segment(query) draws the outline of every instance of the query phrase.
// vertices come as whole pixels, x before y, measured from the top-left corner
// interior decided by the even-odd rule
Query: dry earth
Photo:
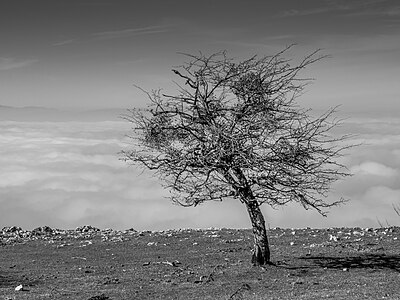
[[[28,232],[18,227],[7,227],[0,231],[0,300],[72,299],[76,300],[133,299],[400,299],[400,227],[372,229],[350,228],[310,229],[283,229],[277,228],[269,230],[272,259],[276,266],[254,267],[249,263],[252,243],[251,230],[221,229],[206,229],[200,230],[188,229],[154,232],[100,230],[87,225],[73,230],[61,230],[43,227]]]

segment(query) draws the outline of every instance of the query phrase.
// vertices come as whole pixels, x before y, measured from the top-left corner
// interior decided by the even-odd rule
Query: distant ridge
[[[38,122],[59,122],[76,121],[85,122],[108,121],[119,121],[121,115],[125,113],[125,109],[119,108],[101,109],[103,108],[95,109],[63,109],[51,108],[36,106],[16,107],[0,105],[0,121]]]

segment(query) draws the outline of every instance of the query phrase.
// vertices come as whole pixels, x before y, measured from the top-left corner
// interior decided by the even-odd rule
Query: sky
[[[340,114],[347,119],[340,131],[357,134],[353,141],[364,143],[346,157],[346,163],[354,176],[336,184],[330,196],[333,200],[342,196],[351,200],[344,206],[333,209],[326,219],[311,211],[300,211],[298,206],[289,206],[275,210],[263,207],[269,227],[377,226],[382,224],[400,225],[400,217],[395,214],[392,205],[400,205],[400,85],[400,3],[395,0],[337,0],[201,1],[162,0],[134,1],[112,0],[13,0],[0,3],[0,226],[18,225],[28,228],[45,225],[61,228],[70,228],[84,224],[91,224],[100,227],[152,229],[191,227],[249,227],[248,217],[241,204],[230,200],[222,203],[210,203],[194,208],[183,208],[171,204],[157,179],[117,160],[119,151],[133,146],[125,136],[131,127],[119,118],[119,112],[127,108],[144,106],[147,100],[134,84],[146,89],[161,88],[171,93],[176,89],[171,68],[184,63],[185,57],[181,53],[213,53],[226,49],[229,55],[240,60],[255,55],[271,55],[292,44],[297,44],[286,55],[297,60],[317,49],[329,57],[309,67],[302,75],[316,79],[298,100],[300,105],[318,110],[340,105]]]

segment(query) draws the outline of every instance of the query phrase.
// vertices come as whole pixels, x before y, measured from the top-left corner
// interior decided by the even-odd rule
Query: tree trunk
[[[270,253],[269,246],[265,224],[265,221],[259,205],[254,199],[253,201],[245,202],[251,221],[253,229],[254,241],[254,247],[253,251],[252,260],[253,265],[263,265],[270,264]]]

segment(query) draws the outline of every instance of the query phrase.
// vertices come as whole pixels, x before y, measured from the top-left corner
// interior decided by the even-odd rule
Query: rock
[[[391,228],[391,232],[395,233],[397,233],[395,232],[400,233],[400,227],[398,226],[394,226],[392,227]]]
[[[22,228],[21,227],[11,226],[9,227],[3,227],[2,232],[5,233],[13,233],[17,232],[22,231]]]
[[[120,280],[118,278],[114,278],[106,277],[103,283],[104,285],[115,284],[120,284]]]
[[[142,231],[137,234],[140,236],[151,235],[152,233],[152,231],[146,230],[144,231]]]
[[[75,230],[75,231],[83,233],[91,233],[100,231],[100,229],[89,225],[85,225],[83,226],[77,227]]]
[[[171,261],[173,262],[167,261],[161,262],[164,264],[169,265],[175,267],[176,267],[181,264],[180,262],[176,260],[177,261]]]
[[[32,234],[35,235],[53,235],[55,232],[51,227],[47,226],[41,226],[43,227],[38,227],[32,230]]]
[[[88,300],[105,300],[110,299],[109,297],[104,294],[99,295],[95,296],[89,298]]]
[[[330,241],[338,242],[336,241],[338,241],[338,237],[333,235],[330,235],[329,240]]]
[[[356,230],[351,233],[354,235],[362,236],[365,234],[363,232],[357,231]]]
[[[15,291],[23,291],[24,289],[23,290],[23,285],[21,284],[19,285],[15,288]]]

